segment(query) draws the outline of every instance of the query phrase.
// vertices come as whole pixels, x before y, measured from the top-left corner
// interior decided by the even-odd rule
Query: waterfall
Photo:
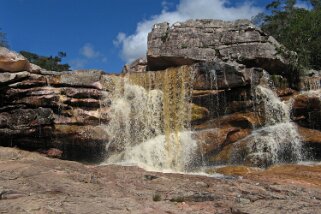
[[[256,102],[263,110],[258,110],[258,114],[262,114],[265,119],[265,124],[263,127],[253,131],[251,135],[240,141],[245,142],[249,142],[247,147],[249,155],[246,157],[246,161],[248,161],[255,165],[262,166],[266,166],[281,162],[290,162],[302,160],[302,148],[299,134],[295,126],[290,119],[292,100],[283,103],[274,92],[270,88],[260,85],[255,88],[255,94]]]
[[[110,138],[106,148],[109,154],[105,163],[110,164],[134,164],[149,170],[163,171],[167,170],[185,172],[190,170],[194,163],[200,160],[200,142],[197,142],[192,138],[193,134],[191,126],[191,108],[194,74],[189,67],[184,66],[177,68],[169,68],[163,71],[139,73],[128,73],[116,82],[110,109],[110,121],[106,128]],[[269,86],[269,74],[263,74],[252,86],[252,98],[255,103],[253,111],[260,117],[266,118],[263,124],[255,128],[250,135],[235,143],[234,153],[231,159],[231,163],[249,162],[253,165],[266,166],[276,163],[297,161],[302,159],[300,137],[295,126],[290,119],[292,101],[282,102]],[[215,70],[210,70],[208,76],[211,89],[216,91],[218,87],[217,74]],[[219,97],[213,97],[209,104],[214,109],[208,109],[214,112],[221,108]],[[246,154],[239,148],[246,141]],[[219,114],[213,116],[219,118]]]
[[[116,87],[120,88],[114,95],[111,107],[111,119],[107,128],[110,139],[106,149],[118,151],[118,153],[110,156],[106,162],[109,163],[123,163],[136,164],[145,168],[157,170],[171,169],[177,171],[185,171],[193,158],[193,154],[197,148],[197,144],[191,137],[191,101],[193,73],[185,66],[178,68],[169,68],[162,72],[130,73],[124,77],[124,82],[120,81]]]

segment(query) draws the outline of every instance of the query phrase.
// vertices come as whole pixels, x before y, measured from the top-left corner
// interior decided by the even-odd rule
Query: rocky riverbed
[[[0,147],[0,209],[1,213],[114,213],[240,213],[320,213],[321,195],[321,165],[308,166],[304,165],[285,165],[275,166],[266,170],[242,167],[227,167],[209,170],[210,173],[217,172],[223,173],[227,175],[219,174],[184,174],[149,172],[133,166],[123,166],[111,165],[105,166],[87,165],[76,162],[52,159],[39,154],[11,148]]]
[[[321,163],[306,164],[299,161],[321,161],[321,71],[300,72],[296,64],[296,54],[287,50],[273,38],[246,20],[227,22],[216,20],[192,20],[172,25],[161,23],[155,25],[149,35],[147,56],[125,66],[121,74],[115,75],[96,70],[82,70],[58,72],[45,70],[31,63],[21,55],[5,48],[0,48],[0,213],[203,213],[308,213],[321,213]],[[147,171],[136,166],[111,165],[124,162],[133,163],[159,172]],[[190,172],[186,174],[164,173],[165,169]]]

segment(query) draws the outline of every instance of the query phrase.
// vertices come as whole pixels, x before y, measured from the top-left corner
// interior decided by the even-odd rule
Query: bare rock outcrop
[[[246,20],[239,20],[232,22],[216,20],[191,20],[178,23],[171,26],[167,23],[156,24],[149,35],[147,57],[138,59],[125,67],[120,75],[110,75],[98,70],[84,70],[60,72],[47,71],[26,61],[22,56],[6,49],[1,49],[0,86],[0,145],[19,146],[30,149],[45,149],[56,148],[63,151],[62,157],[78,159],[84,156],[96,157],[105,152],[105,145],[109,140],[106,128],[112,117],[110,108],[114,100],[115,91],[122,94],[126,77],[131,83],[141,86],[148,90],[154,89],[163,90],[163,93],[170,93],[173,99],[185,93],[189,93],[187,106],[191,106],[191,122],[196,138],[200,140],[202,151],[213,164],[222,163],[231,157],[235,142],[244,146],[241,141],[266,124],[270,115],[266,112],[264,100],[270,101],[263,94],[256,95],[256,87],[260,85],[274,90],[273,96],[278,96],[283,100],[294,98],[292,120],[305,128],[320,130],[320,99],[298,94],[297,89],[316,89],[320,84],[319,73],[314,72],[298,84],[298,73],[293,67],[296,62],[296,55],[286,49],[274,39],[266,34]],[[171,121],[176,119],[175,111],[171,112]],[[131,94],[127,99],[134,99]]]
[[[13,72],[26,71],[30,70],[30,64],[26,58],[20,54],[19,54],[15,52],[11,51],[4,47],[0,47],[0,70],[2,71]]]
[[[39,67],[34,65],[30,66],[29,62],[20,55],[1,47],[0,94],[0,145],[5,146],[17,146],[28,149],[37,150],[46,150],[52,148],[56,148],[62,151],[62,157],[72,159],[95,158],[103,155],[108,138],[103,124],[107,123],[109,119],[110,94],[113,89],[113,76],[97,70],[85,70],[58,72],[44,70]]]
[[[234,61],[249,67],[260,67],[272,73],[285,73],[290,72],[290,65],[296,57],[295,54],[288,51],[284,48],[272,37],[266,34],[247,20],[238,20],[233,22],[229,22],[218,20],[188,20],[190,21],[176,23],[171,26],[167,23],[162,23],[154,25],[152,32],[148,35],[148,50],[147,54],[148,68],[152,70],[157,70],[172,66],[177,66],[181,65],[192,64],[196,62],[213,61],[217,59],[221,59],[225,61]]]
[[[224,168],[215,170],[228,176],[214,174],[210,176],[152,172],[147,172],[137,167],[131,166],[117,166],[113,165],[103,166],[86,165],[70,161],[51,159],[42,156],[36,153],[32,153],[11,148],[0,147],[1,184],[0,189],[0,210],[5,213],[133,213],[259,213],[285,213],[290,210],[294,213],[319,213],[321,198],[320,166],[285,165],[273,167],[267,170],[259,170],[255,168],[235,167]]]

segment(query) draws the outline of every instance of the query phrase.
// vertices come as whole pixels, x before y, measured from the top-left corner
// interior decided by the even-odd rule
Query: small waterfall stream
[[[179,68],[170,68],[161,72],[129,73],[116,84],[110,112],[110,122],[106,129],[110,137],[107,150],[114,151],[106,160],[105,164],[134,164],[149,170],[186,172],[190,170],[195,160],[200,160],[200,144],[193,139],[193,131],[191,125],[191,106],[193,78],[194,74],[188,67],[184,66]],[[272,90],[265,83],[252,88],[255,101],[254,111],[258,114],[262,114],[265,119],[263,126],[254,129],[250,135],[235,144],[234,154],[231,158],[231,163],[238,163],[249,161],[259,166],[266,166],[280,162],[290,162],[302,160],[300,137],[295,126],[290,119],[291,101],[282,102]],[[217,89],[218,85],[215,71],[211,71],[209,75],[212,89]],[[246,142],[247,157],[243,157],[238,145]],[[220,108],[218,97],[212,103],[213,108]]]
[[[187,67],[167,69],[165,72],[160,72],[140,74],[126,74],[123,84],[115,87],[122,88],[114,96],[111,108],[111,120],[107,128],[107,132],[112,137],[107,147],[113,147],[120,152],[107,158],[107,163],[119,163],[136,164],[148,169],[155,170],[165,170],[186,171],[190,163],[193,159],[193,155],[197,148],[197,143],[191,138],[191,105],[190,105],[192,90],[192,81],[193,75]]]
[[[260,85],[257,86],[255,91],[256,95],[256,102],[263,104],[264,111],[259,113],[262,113],[265,119],[265,126],[253,131],[251,135],[250,135],[241,141],[249,141],[248,147],[250,155],[249,155],[248,159],[256,165],[266,166],[280,162],[294,162],[302,159],[302,147],[299,134],[295,126],[291,121],[290,116],[292,101],[282,102],[272,90],[266,87]]]

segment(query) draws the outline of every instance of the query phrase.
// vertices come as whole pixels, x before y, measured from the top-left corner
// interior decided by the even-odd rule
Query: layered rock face
[[[267,159],[279,158],[283,161],[295,161],[298,157],[290,156],[285,158],[291,150],[302,149],[284,145],[299,141],[296,129],[303,133],[301,126],[314,129],[318,127],[317,122],[313,125],[307,120],[308,116],[302,117],[297,114],[317,114],[321,107],[313,105],[317,108],[307,112],[305,108],[310,108],[309,102],[304,102],[305,106],[299,106],[300,96],[296,97],[299,89],[311,89],[310,84],[316,85],[319,79],[315,77],[303,77],[300,83],[298,73],[294,68],[296,64],[296,54],[287,50],[273,38],[266,34],[246,20],[240,20],[233,22],[228,22],[217,20],[191,20],[186,22],[176,23],[171,26],[167,23],[155,24],[148,38],[147,62],[139,60],[128,66],[126,72],[135,77],[135,79],[150,77],[155,73],[164,72],[170,67],[188,66],[189,70],[194,76],[192,96],[192,122],[194,131],[194,138],[201,142],[202,152],[211,164],[241,163],[259,166],[266,166],[271,164]],[[274,145],[263,145],[269,142],[261,142],[263,148],[259,148],[261,139],[267,139],[274,135],[283,135],[284,139],[274,143],[278,145],[285,152],[277,157],[270,156]],[[297,128],[293,127],[289,116],[290,106],[291,98],[295,99],[292,115],[299,124]],[[255,132],[259,129],[266,126],[272,126],[267,131]],[[153,79],[147,88],[153,88],[153,82],[158,82]],[[296,137],[285,138],[290,133]],[[309,139],[302,137],[303,142]],[[264,87],[258,91],[258,86]],[[316,158],[315,153],[311,159]]]
[[[171,66],[176,66],[190,64],[197,62],[208,62],[215,61],[219,59],[225,61],[235,61],[248,67],[260,67],[271,73],[294,75],[291,73],[289,63],[296,58],[295,53],[292,53],[283,48],[273,37],[269,36],[256,27],[247,20],[238,20],[234,22],[229,22],[218,20],[192,20],[185,22],[177,23],[171,26],[167,23],[156,24],[148,37],[148,51],[147,56],[149,69],[152,70],[162,69]]]
[[[28,149],[41,149],[45,151],[50,148],[54,147],[63,151],[63,157],[71,159],[79,159],[87,157],[97,157],[104,152],[104,146],[108,138],[106,133],[102,124],[107,123],[109,119],[108,114],[108,108],[110,104],[109,96],[112,89],[113,76],[107,75],[101,71],[93,70],[83,70],[68,72],[61,72],[47,71],[29,63],[24,57],[14,52],[1,48],[0,53],[0,141],[2,146],[19,146]]]
[[[267,166],[277,161],[295,161],[299,159],[299,136],[311,151],[311,159],[321,157],[321,140],[316,137],[311,138],[310,134],[321,136],[319,123],[320,115],[320,94],[302,94],[298,90],[318,89],[320,81],[318,73],[301,78],[301,82],[295,69],[296,55],[286,49],[276,41],[246,20],[227,22],[216,20],[191,20],[186,22],[178,23],[171,26],[167,23],[156,24],[149,35],[147,58],[139,59],[124,68],[121,75],[111,75],[95,70],[64,72],[47,71],[31,64],[21,56],[1,47],[0,56],[0,145],[17,146],[29,149],[42,149],[46,151],[51,148],[56,148],[63,151],[62,157],[72,159],[104,156],[108,146],[108,152],[119,152],[129,145],[117,145],[125,143],[139,144],[158,136],[180,131],[193,131],[192,137],[198,142],[198,151],[208,164],[224,164],[243,163],[253,166]],[[60,151],[50,149],[47,154],[60,157]],[[129,88],[128,83],[137,86]],[[185,123],[190,119],[190,124]]]

